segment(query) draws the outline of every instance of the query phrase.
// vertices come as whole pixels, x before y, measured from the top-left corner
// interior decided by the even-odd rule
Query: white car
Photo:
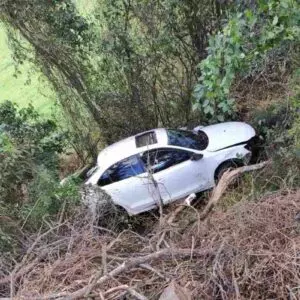
[[[177,129],[168,129],[162,128],[150,130],[125,139],[111,145],[100,152],[97,161],[97,165],[90,173],[86,184],[98,185],[110,195],[114,203],[122,207],[132,216],[158,207],[160,199],[166,204],[198,192],[212,188],[225,170],[235,165],[240,165],[249,162],[251,157],[251,143],[255,137],[255,130],[248,124],[241,122],[226,122],[204,127],[198,126],[192,131]]]

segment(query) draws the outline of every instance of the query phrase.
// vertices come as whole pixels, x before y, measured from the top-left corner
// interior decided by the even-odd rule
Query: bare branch
[[[269,164],[270,164],[270,161],[265,161],[267,162],[264,162],[252,165],[240,167],[231,171],[226,171],[221,178],[219,182],[212,192],[212,195],[202,213],[200,216],[200,220],[204,220],[208,215],[209,213],[218,202],[228,187],[237,177],[246,172],[248,172],[260,169],[264,167]]]

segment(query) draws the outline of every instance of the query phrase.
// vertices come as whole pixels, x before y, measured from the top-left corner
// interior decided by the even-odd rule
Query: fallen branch
[[[213,190],[212,195],[202,213],[200,216],[200,220],[204,220],[215,205],[220,199],[230,184],[238,177],[243,173],[252,171],[260,169],[271,163],[270,161],[266,161],[261,163],[241,167],[231,170],[227,170],[223,175],[217,185]],[[173,213],[168,217],[167,222],[168,224],[172,224],[177,215],[185,208],[190,206],[191,201],[192,201],[196,198],[191,196],[195,194],[191,194],[190,196],[185,199],[181,205],[177,207]]]
[[[66,222],[63,223],[61,223],[45,232],[37,237],[36,239],[28,249],[22,259],[20,263],[16,264],[15,268],[13,269],[11,273],[7,278],[10,282],[11,295],[12,299],[14,295],[14,283],[16,279],[16,275],[17,274],[19,278],[24,272],[22,269],[21,271],[22,268],[25,264],[28,258],[33,251],[37,244],[45,237],[56,229],[57,229],[66,223]],[[24,268],[28,271],[38,262],[39,258],[36,258],[33,262],[33,264],[30,264],[28,268]],[[5,280],[1,280],[4,282],[5,284]],[[46,253],[47,252],[43,253],[46,254]]]
[[[36,258],[30,263],[21,269],[19,272],[15,273],[14,274],[14,280],[16,280],[18,279],[33,269],[43,257],[44,256],[40,256]],[[12,275],[10,274],[11,275],[7,275],[7,276],[0,279],[0,285],[3,285],[8,283],[11,281]],[[49,252],[45,252],[45,256],[47,253]],[[1,300],[1,297],[0,299]]]
[[[102,270],[95,275],[89,280],[90,284],[72,293],[63,292],[46,296],[38,299],[45,299],[70,300],[81,299],[88,295],[93,289],[97,285],[103,284],[108,281],[112,278],[122,273],[129,271],[133,268],[150,261],[157,260],[167,259],[171,257],[179,257],[183,258],[191,256],[191,249],[172,249],[168,248],[150,254],[134,258],[129,259],[108,273],[102,276]],[[213,255],[213,249],[208,250],[194,250],[192,255],[200,257],[202,256]]]
[[[264,162],[252,165],[240,167],[230,171],[230,170],[226,171],[221,178],[219,182],[215,187],[213,190],[212,195],[202,213],[200,216],[200,220],[204,220],[208,215],[209,213],[218,202],[231,183],[238,177],[242,174],[246,172],[248,172],[260,169],[264,167],[269,164],[270,164],[270,161],[265,161],[267,162]]]
[[[258,201],[243,201],[219,213],[211,212],[205,221],[199,221],[200,215],[195,208],[195,213],[188,213],[184,219],[177,221],[179,215],[175,218],[174,223],[166,228],[170,228],[170,234],[167,239],[167,250],[170,256],[163,260],[163,256],[128,269],[110,278],[102,284],[96,283],[88,295],[84,294],[79,299],[117,300],[126,297],[137,299],[127,290],[119,287],[125,285],[150,299],[158,299],[167,286],[175,279],[181,287],[190,290],[195,297],[201,299],[212,298],[216,295],[215,291],[224,298],[230,299],[269,298],[284,299],[288,297],[300,299],[299,280],[299,265],[297,260],[300,244],[297,234],[299,222],[295,218],[300,207],[300,191],[282,190]],[[151,232],[142,237],[130,230],[115,238],[104,232],[96,236],[90,231],[91,223],[87,217],[84,228],[80,213],[77,222],[66,226],[56,237],[54,233],[49,237],[38,243],[22,268],[23,269],[47,248],[49,255],[39,263],[33,272],[28,272],[17,281],[15,299],[29,299],[34,300],[68,298],[72,294],[93,283],[97,275],[98,280],[132,258],[141,258],[155,252],[151,239],[158,237],[157,227]],[[103,274],[102,255],[107,255],[107,273]],[[3,296],[9,297],[9,283],[1,287]],[[184,256],[178,257],[172,249],[187,249]],[[244,274],[240,273],[241,262],[250,269]],[[191,219],[195,220],[195,216],[198,222],[193,227],[185,225]],[[199,256],[199,250],[207,250],[207,255]],[[255,280],[249,280],[249,272]],[[53,241],[59,238],[59,244]],[[106,250],[103,250],[103,245],[107,245]],[[176,227],[171,226],[176,222]]]

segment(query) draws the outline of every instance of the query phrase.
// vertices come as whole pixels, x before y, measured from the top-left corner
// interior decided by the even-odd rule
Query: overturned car
[[[98,157],[96,166],[89,172],[86,184],[98,185],[110,196],[115,204],[123,208],[131,215],[138,214],[153,209],[161,203],[166,204],[183,198],[190,194],[200,192],[212,188],[225,171],[229,168],[249,163],[252,154],[251,147],[256,131],[248,124],[241,122],[225,122],[204,127],[198,126],[192,131],[177,129],[168,129],[162,128],[150,130],[125,139],[111,145],[101,151]]]

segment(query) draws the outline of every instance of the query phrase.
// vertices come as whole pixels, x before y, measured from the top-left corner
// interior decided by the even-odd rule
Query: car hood
[[[215,151],[241,143],[246,142],[255,136],[255,130],[250,125],[243,122],[226,122],[204,127],[200,129],[206,133],[209,139],[209,143],[206,149],[208,151]]]

